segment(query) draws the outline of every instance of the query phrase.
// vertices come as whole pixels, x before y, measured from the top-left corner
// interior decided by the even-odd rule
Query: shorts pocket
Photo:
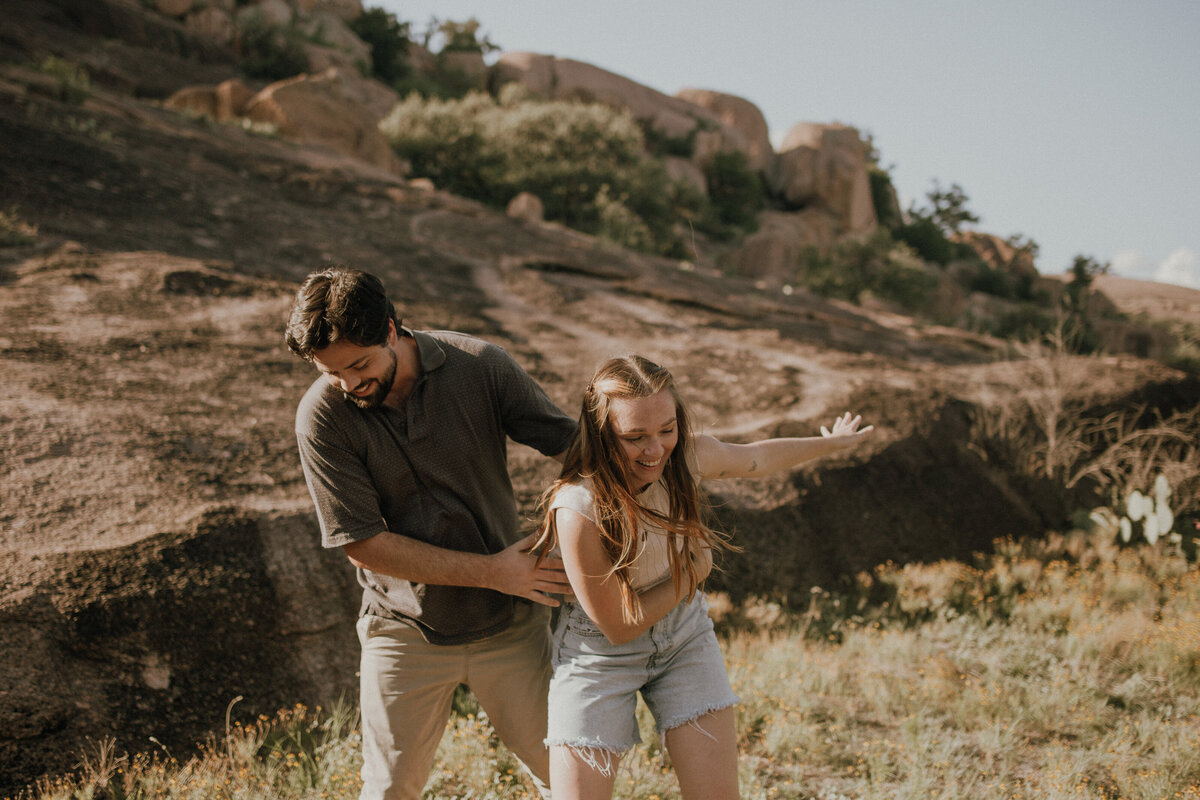
[[[595,622],[590,619],[583,610],[576,606],[572,608],[566,620],[566,630],[570,634],[585,638],[603,638],[604,635]]]

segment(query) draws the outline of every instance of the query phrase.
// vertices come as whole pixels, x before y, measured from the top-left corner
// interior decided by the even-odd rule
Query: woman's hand
[[[831,430],[823,425],[820,430],[823,437],[832,437],[851,436],[857,438],[873,431],[873,426],[868,426],[860,430],[858,428],[862,421],[861,415],[852,416],[847,412],[835,420]]]

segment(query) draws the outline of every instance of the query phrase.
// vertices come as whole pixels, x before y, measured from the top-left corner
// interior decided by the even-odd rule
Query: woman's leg
[[[622,754],[596,748],[588,748],[582,751],[566,745],[551,745],[550,750],[550,785],[554,800],[608,800],[612,797],[617,767]]]
[[[683,800],[735,800],[739,797],[737,751],[734,708],[730,707],[706,714],[694,720],[666,731],[665,741],[679,781]],[[552,785],[557,800],[557,787]]]

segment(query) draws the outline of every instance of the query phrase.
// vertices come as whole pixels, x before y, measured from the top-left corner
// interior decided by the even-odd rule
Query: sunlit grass
[[[1047,798],[1151,799],[1200,797],[1200,570],[1168,546],[1117,549],[1062,539],[1000,546],[996,555],[972,565],[949,563],[882,567],[843,596],[820,592],[804,614],[740,608],[722,625],[726,662],[741,703],[737,710],[743,798]],[[34,800],[78,798],[227,798],[231,800],[358,797],[360,756],[353,709],[340,706],[327,713],[295,708],[250,727],[231,726],[227,735],[184,764],[161,755],[118,756],[103,744],[88,754],[76,779],[39,785],[25,796]],[[534,798],[533,785],[468,697],[446,730],[425,795],[430,798]],[[644,742],[624,757],[615,797],[664,800],[678,797],[677,784],[647,711],[638,708]]]

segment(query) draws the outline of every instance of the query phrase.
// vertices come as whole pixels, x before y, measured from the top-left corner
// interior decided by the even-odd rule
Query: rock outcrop
[[[779,166],[776,189],[787,203],[795,207],[819,206],[833,214],[842,232],[853,235],[870,232],[877,225],[870,189],[864,144],[857,130],[848,126],[811,123],[799,123],[791,129],[781,145],[778,158]]]
[[[680,98],[670,96],[617,74],[580,61],[525,52],[502,53],[493,67],[493,81],[497,86],[516,81],[540,95],[552,99],[575,99],[602,103],[629,111],[633,117],[654,129],[660,135],[675,139],[694,137],[705,141],[697,144],[696,149],[702,152],[693,159],[702,164],[705,154],[725,150],[740,150],[750,156],[750,144],[743,134],[709,110]]]
[[[270,85],[249,100],[243,114],[250,121],[274,125],[281,136],[300,142],[323,145],[358,158],[389,173],[402,176],[407,172],[406,165],[396,155],[378,128],[379,116],[368,106],[371,83],[339,68],[332,68],[322,73],[302,75]]]
[[[839,238],[836,222],[832,216],[819,208],[794,212],[766,211],[759,214],[757,230],[746,236],[739,247],[728,256],[729,264],[738,274],[774,285],[780,285],[796,279],[802,255],[809,247],[819,252],[827,252]]]
[[[746,153],[749,166],[764,176],[772,176],[775,168],[775,154],[770,141],[768,125],[760,109],[750,101],[733,95],[708,90],[688,88],[675,93],[677,97],[706,109],[714,114],[726,125],[741,133],[746,142]]]

